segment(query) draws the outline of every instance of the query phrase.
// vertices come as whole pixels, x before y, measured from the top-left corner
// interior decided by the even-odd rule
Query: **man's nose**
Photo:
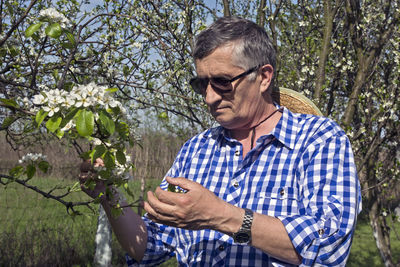
[[[217,93],[211,85],[211,83],[209,82],[206,88],[205,93],[204,100],[205,98],[205,103],[210,106],[211,105],[221,100],[222,99],[221,95]]]

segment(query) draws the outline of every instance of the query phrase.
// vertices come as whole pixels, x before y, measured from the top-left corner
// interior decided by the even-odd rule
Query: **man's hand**
[[[90,159],[83,162],[80,166],[80,170],[79,179],[81,186],[82,191],[83,191],[91,197],[94,198],[98,197],[100,193],[105,193],[106,189],[106,187],[103,181],[96,178],[97,177],[95,169],[96,167],[100,167],[104,166],[104,163],[102,159],[99,158],[95,160],[94,164],[92,164]],[[95,187],[91,189],[88,186],[90,182],[91,181],[95,182]]]
[[[148,212],[148,216],[154,221],[168,225],[187,229],[198,230],[202,229],[227,230],[220,227],[229,220],[229,213],[234,209],[240,209],[229,204],[220,199],[213,193],[198,183],[192,181],[185,178],[174,178],[166,177],[167,182],[180,187],[187,191],[185,194],[165,191],[158,187],[155,192],[148,192],[148,202],[144,202],[144,209]]]

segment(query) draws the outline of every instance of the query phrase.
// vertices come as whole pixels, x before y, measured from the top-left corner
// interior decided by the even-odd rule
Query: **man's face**
[[[232,91],[226,93],[220,90],[209,83],[204,93],[204,99],[213,117],[223,126],[228,129],[243,129],[250,128],[259,117],[265,110],[265,104],[262,98],[260,87],[261,85],[261,76],[256,69],[257,78],[253,81],[246,76],[237,80],[232,83]],[[199,77],[221,77],[230,79],[242,73],[247,70],[233,64],[232,59],[233,45],[227,45],[216,49],[207,57],[196,61],[196,70]]]

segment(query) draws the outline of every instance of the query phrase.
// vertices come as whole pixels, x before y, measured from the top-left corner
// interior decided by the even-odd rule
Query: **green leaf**
[[[38,111],[36,115],[35,120],[37,124],[37,127],[39,127],[48,114],[48,112],[45,112],[45,111],[41,109],[41,110]]]
[[[78,181],[71,187],[70,192],[76,192],[81,191],[80,182]]]
[[[88,110],[82,109],[77,112],[76,117],[76,128],[80,136],[85,136],[83,137],[92,135],[94,127],[94,116],[92,112]]]
[[[75,46],[75,38],[73,34],[67,31],[64,32],[67,37],[67,40],[68,38],[70,44],[72,47]]]
[[[168,184],[168,186],[167,191],[177,193],[185,193],[185,191],[177,186],[176,185]]]
[[[11,107],[17,108],[19,107],[17,103],[16,104],[15,100],[11,99],[0,98],[0,102],[1,102],[5,105]]]
[[[91,158],[91,152],[94,152],[92,151],[85,151],[87,152],[83,152],[83,153],[79,155],[83,160],[87,160]]]
[[[108,151],[107,151],[104,157],[104,163],[107,168],[113,168],[115,165],[115,159],[113,155]]]
[[[111,135],[115,132],[115,124],[111,117],[106,111],[102,110],[99,116],[101,124],[103,125],[107,132]]]
[[[117,150],[116,155],[116,157],[118,161],[121,165],[124,165],[126,162],[126,157],[124,152],[120,150]]]
[[[94,153],[92,154],[93,158],[92,156],[92,162],[96,161],[95,160],[95,159],[100,158],[103,156],[107,149],[106,148],[102,143],[101,145],[97,145],[94,149]]]
[[[175,192],[176,188],[176,186],[172,184],[168,184],[168,186],[167,190],[170,192]]]
[[[26,174],[28,179],[31,179],[34,175],[36,171],[36,167],[32,165],[28,165],[26,168]]]
[[[43,23],[41,21],[40,23],[34,24],[28,27],[25,31],[25,36],[27,37],[31,37],[36,31],[40,29]]]
[[[57,81],[59,80],[59,74],[58,69],[54,69],[52,73],[53,78]]]
[[[102,170],[98,172],[99,177],[103,179],[108,179],[111,177],[111,173],[110,170]]]
[[[48,162],[46,161],[43,161],[39,162],[38,166],[41,171],[45,173],[47,173],[48,170],[50,166]]]
[[[61,123],[62,119],[60,116],[52,116],[46,123],[46,127],[50,132],[54,133],[59,127]]]
[[[2,128],[6,128],[10,126],[15,120],[15,118],[10,116],[11,117],[7,117],[3,120],[2,127]]]
[[[130,190],[129,185],[127,182],[123,184],[123,187],[129,196],[134,197],[134,193]]]
[[[62,29],[60,25],[58,23],[54,23],[46,27],[45,31],[46,35],[47,35],[52,38],[56,38],[56,39],[60,37],[62,33]]]
[[[17,46],[11,45],[12,46],[8,46],[8,49],[12,57],[14,57],[18,55],[19,54],[19,50],[18,50]],[[16,68],[17,68],[15,64],[14,66]]]
[[[79,110],[78,108],[74,108],[70,110],[63,119],[60,125],[60,128],[64,128],[75,116]]]
[[[168,120],[168,114],[166,112],[162,112],[158,115],[158,119],[159,118],[163,120]]]
[[[10,176],[17,177],[19,177],[22,173],[24,168],[22,167],[24,166],[17,166],[13,168],[9,171]]]
[[[73,49],[74,47],[71,43],[67,42],[63,42],[62,41],[61,46],[67,49]]]
[[[6,56],[7,53],[7,49],[3,47],[1,47],[0,50],[0,57],[2,57]]]
[[[65,132],[60,129],[57,129],[56,134],[56,136],[60,139],[64,136]]]
[[[131,72],[130,67],[127,65],[126,64],[123,68],[123,73],[126,78]]]
[[[124,122],[120,122],[116,124],[116,129],[120,136],[124,138],[124,137],[128,137],[130,133],[129,130],[129,125]]]
[[[112,93],[119,91],[118,90],[118,88],[109,88],[104,91],[106,91]]]

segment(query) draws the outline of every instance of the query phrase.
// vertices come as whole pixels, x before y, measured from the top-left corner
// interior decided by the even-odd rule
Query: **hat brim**
[[[272,96],[273,100],[281,106],[284,106],[294,113],[313,114],[313,115],[322,116],[323,114],[313,102],[302,94],[296,91],[286,88],[279,87],[279,89],[272,92]]]

